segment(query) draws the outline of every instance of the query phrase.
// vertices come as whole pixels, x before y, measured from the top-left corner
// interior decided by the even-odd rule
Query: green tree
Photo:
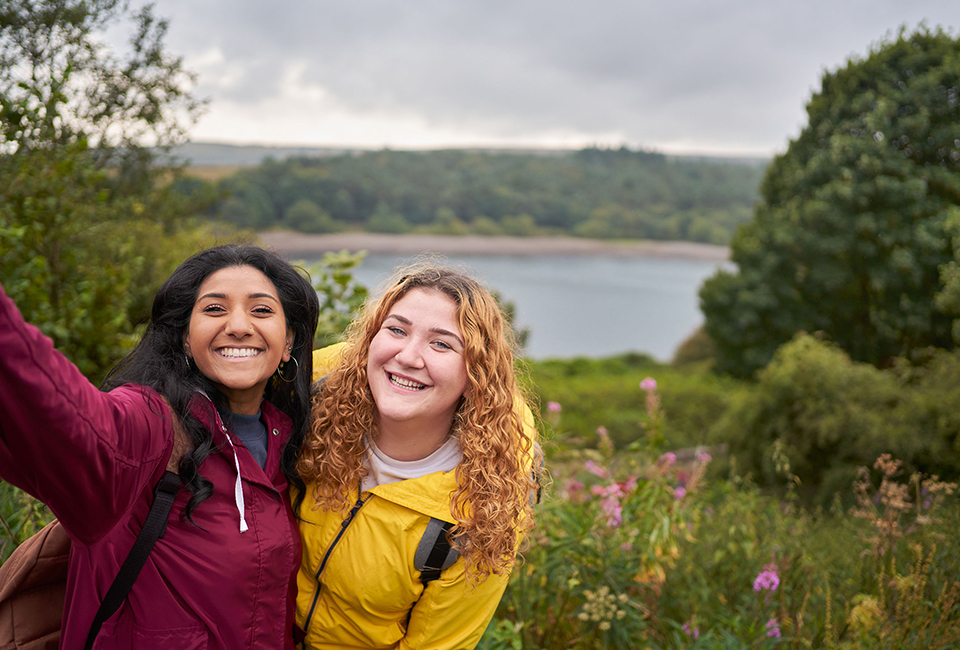
[[[335,232],[339,229],[337,223],[321,208],[315,203],[308,199],[300,199],[287,210],[285,222],[295,230],[307,233],[330,233]]]
[[[952,347],[951,318],[938,310],[933,299],[940,289],[939,268],[951,259],[952,247],[944,225],[951,207],[960,203],[960,41],[941,31],[922,30],[879,43],[864,59],[853,59],[837,71],[824,74],[821,90],[807,103],[808,125],[768,167],[753,220],[739,230],[732,244],[732,258],[739,268],[736,273],[722,271],[705,283],[700,293],[707,331],[716,344],[718,370],[749,377],[770,360],[776,349],[800,331],[823,332],[856,360],[881,366],[926,346]]]
[[[0,152],[0,268],[0,280],[28,319],[38,325],[90,377],[96,381],[120,355],[145,316],[151,293],[177,262],[210,239],[208,232],[184,228],[182,220],[195,206],[183,195],[169,190],[178,169],[157,162],[157,151],[178,141],[201,106],[189,93],[190,78],[178,59],[166,54],[162,45],[167,23],[154,17],[149,7],[133,13],[121,0],[9,0],[0,5]],[[103,31],[116,25],[131,32],[130,49],[121,57],[104,46]]]

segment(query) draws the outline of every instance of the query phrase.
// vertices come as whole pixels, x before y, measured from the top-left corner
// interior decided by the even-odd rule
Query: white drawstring
[[[245,519],[245,508],[239,461],[236,449],[229,432],[222,422],[218,411],[214,409],[217,423],[226,437],[232,449],[237,473],[237,477],[235,485],[235,500],[240,518],[239,530],[241,534],[249,529]],[[205,397],[210,398],[204,394]]]
[[[248,526],[245,520],[245,508],[240,471],[239,461],[235,446],[228,431],[223,426],[223,431],[227,438],[232,448],[237,472],[237,477],[235,485],[235,499],[240,517],[239,531],[242,533],[248,530]]]

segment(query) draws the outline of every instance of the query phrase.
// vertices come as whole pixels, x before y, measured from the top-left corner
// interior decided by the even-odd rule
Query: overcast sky
[[[191,140],[248,144],[422,148],[474,146],[578,147],[588,145],[644,147],[667,153],[770,155],[783,150],[805,123],[804,107],[825,69],[836,69],[852,55],[865,56],[872,46],[904,25],[913,30],[920,22],[958,34],[959,0],[481,0],[156,0],[156,13],[171,20],[167,47],[199,75],[198,94],[211,100],[207,111],[191,132]]]

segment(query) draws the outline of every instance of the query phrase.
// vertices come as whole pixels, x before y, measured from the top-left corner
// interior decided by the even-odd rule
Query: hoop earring
[[[297,378],[299,374],[299,364],[295,356],[291,356],[291,360],[295,363],[295,372],[294,377],[288,379],[284,375],[280,365],[277,367],[277,373],[281,380],[285,382],[290,383],[294,382]],[[286,364],[282,365],[285,369]]]

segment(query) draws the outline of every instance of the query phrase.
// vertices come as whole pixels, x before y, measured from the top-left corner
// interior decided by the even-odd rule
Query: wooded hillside
[[[322,157],[293,157],[282,160],[268,160],[258,166],[238,171],[215,184],[222,197],[212,215],[244,227],[259,229],[283,227],[306,232],[333,232],[350,229],[397,233],[411,232],[502,235],[566,234],[599,238],[633,238],[686,240],[726,245],[736,227],[750,218],[766,162],[672,157],[645,151],[591,148],[578,151],[546,152],[513,152],[470,150],[354,152]]]

